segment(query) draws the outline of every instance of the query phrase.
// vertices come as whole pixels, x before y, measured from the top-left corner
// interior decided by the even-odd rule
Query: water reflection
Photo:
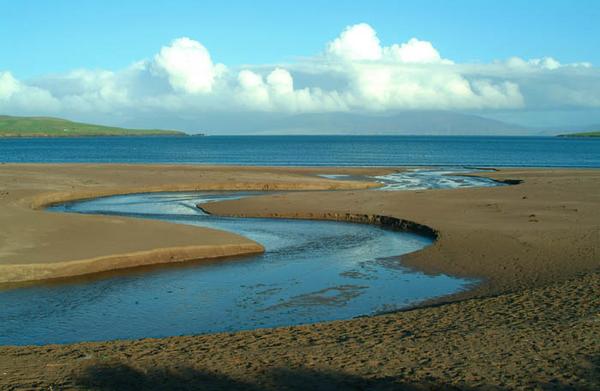
[[[448,167],[444,168],[422,169],[423,168],[405,170],[407,171],[372,177],[376,180],[385,185],[378,190],[388,191],[405,190],[446,189],[478,187],[492,187],[505,185],[505,184],[486,177],[472,176],[467,174],[472,174],[484,172],[489,172],[489,170],[460,167]]]
[[[157,337],[289,325],[348,318],[399,308],[424,299],[451,293],[464,287],[469,281],[443,276],[429,276],[401,267],[397,256],[420,249],[430,244],[430,239],[408,233],[397,232],[366,225],[335,222],[274,219],[250,219],[224,218],[207,215],[197,208],[195,204],[247,196],[251,193],[204,193],[176,193],[142,194],[108,197],[62,205],[53,209],[58,212],[96,213],[132,216],[221,229],[238,233],[264,244],[266,252],[260,255],[213,262],[202,262],[172,267],[154,267],[130,270],[123,273],[107,273],[96,277],[71,280],[67,283],[43,284],[0,292],[0,344],[39,344],[127,338]]]

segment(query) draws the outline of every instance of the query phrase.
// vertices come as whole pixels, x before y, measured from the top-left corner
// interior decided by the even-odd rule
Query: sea
[[[29,138],[10,138],[0,139],[0,163],[74,163],[78,162],[97,163],[227,164],[248,165],[304,166],[458,166],[481,167],[567,167],[600,168],[600,139],[588,138],[458,136],[198,136],[180,137],[138,136],[132,137]]]

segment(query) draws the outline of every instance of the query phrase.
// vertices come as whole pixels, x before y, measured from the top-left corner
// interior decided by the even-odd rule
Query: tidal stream
[[[0,291],[0,345],[40,344],[153,337],[237,331],[265,327],[284,326],[351,318],[399,309],[421,301],[465,289],[473,281],[442,275],[427,275],[401,266],[400,256],[432,244],[432,239],[414,234],[362,224],[322,221],[252,218],[229,218],[207,215],[196,204],[252,196],[256,193],[179,192],[112,196],[64,204],[50,208],[57,212],[116,215],[159,220],[218,229],[237,233],[261,243],[267,249],[264,254],[228,259],[142,268],[65,280],[46,282],[26,287]],[[386,184],[385,190],[401,190],[403,180],[412,190],[416,179],[434,184],[438,187],[462,187],[444,177],[440,184],[440,174],[420,172],[407,178],[397,175],[376,178]],[[479,182],[468,182],[472,186],[497,185],[484,178]]]

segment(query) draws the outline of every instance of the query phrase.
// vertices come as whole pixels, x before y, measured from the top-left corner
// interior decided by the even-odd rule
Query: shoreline
[[[134,340],[36,346],[0,346],[0,388],[56,388],[67,389],[149,387],[160,385],[164,388],[293,389],[325,387],[436,389],[489,388],[528,389],[536,387],[590,389],[600,387],[597,375],[600,332],[600,170],[544,169],[516,169],[483,173],[487,178],[524,180],[520,185],[486,188],[392,192],[364,189],[270,194],[203,205],[211,214],[284,217],[296,214],[379,215],[417,222],[440,232],[434,245],[402,257],[401,264],[424,272],[488,278],[470,291],[393,313],[332,322],[227,333]],[[22,257],[40,254],[45,261],[58,262],[67,254],[99,254],[148,249],[148,237],[158,246],[199,244],[199,228],[116,217],[71,215],[31,209],[35,197],[52,193],[97,192],[126,187],[137,188],[186,184],[193,188],[210,183],[270,183],[282,186],[292,183],[314,186],[332,181],[314,176],[318,173],[366,173],[369,169],[230,167],[87,165],[0,165],[0,221],[6,229],[0,233],[0,262],[4,263],[15,253]],[[241,243],[244,238],[203,229],[205,244]]]
[[[125,134],[121,135],[111,134],[96,134],[74,135],[54,135],[32,134],[4,134],[0,133],[0,140],[3,139],[47,139],[51,138],[55,139],[78,138],[87,138],[118,137],[125,137],[123,138],[132,137],[187,137],[192,135],[183,133],[181,134]]]

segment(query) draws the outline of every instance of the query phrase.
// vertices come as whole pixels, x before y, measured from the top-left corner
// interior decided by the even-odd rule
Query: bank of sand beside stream
[[[157,166],[123,165],[7,165],[0,166],[0,224],[3,228],[0,234],[0,284],[72,276],[129,267],[257,253],[264,250],[260,244],[235,234],[203,228],[111,216],[92,216],[55,213],[42,210],[44,206],[59,202],[117,194],[157,191],[224,190],[328,190],[341,188],[360,189],[377,186],[373,183],[351,181],[341,182],[304,174],[315,172],[308,169],[261,169],[242,167]],[[362,173],[368,170],[346,169],[342,173]]]
[[[297,389],[316,388],[433,389],[441,387],[509,389],[534,387],[594,389],[600,387],[600,248],[600,170],[505,169],[488,175],[500,180],[517,179],[525,181],[521,185],[490,188],[395,192],[359,189],[366,183],[343,183],[316,177],[316,173],[371,174],[386,173],[388,169],[306,169],[249,167],[73,165],[1,165],[0,170],[0,203],[3,228],[1,264],[48,263],[178,247],[253,243],[239,236],[191,227],[113,217],[57,214],[31,209],[53,201],[125,192],[205,189],[348,189],[352,190],[281,193],[206,205],[208,212],[229,215],[344,219],[346,214],[394,216],[424,224],[440,232],[436,244],[401,259],[404,264],[429,272],[483,278],[484,284],[425,307],[397,313],[328,323],[225,334],[35,347],[0,347],[0,384],[2,388],[188,389]],[[134,231],[141,232],[138,240],[126,240]],[[69,247],[74,238],[76,234],[75,251]]]

